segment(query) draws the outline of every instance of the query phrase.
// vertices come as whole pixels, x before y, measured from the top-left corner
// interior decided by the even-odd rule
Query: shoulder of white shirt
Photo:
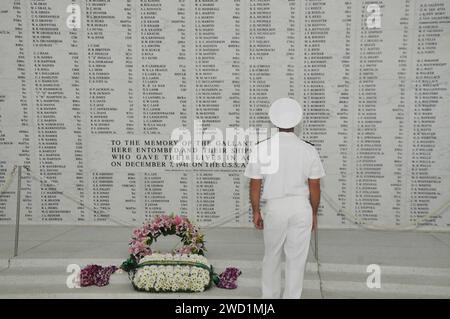
[[[299,141],[304,144],[304,146],[314,149],[316,149],[315,148],[314,144],[306,140],[302,139],[294,133],[293,134],[292,136],[296,138]],[[257,145],[264,144],[264,142],[268,142],[272,137],[269,137],[267,138],[257,142],[255,145]]]

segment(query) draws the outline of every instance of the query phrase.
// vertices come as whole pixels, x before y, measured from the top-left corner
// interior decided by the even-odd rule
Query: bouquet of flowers
[[[233,267],[228,267],[219,275],[213,272],[213,268],[204,256],[206,250],[205,246],[204,235],[199,231],[198,227],[194,225],[185,217],[177,215],[158,215],[153,220],[134,230],[133,235],[129,243],[129,249],[130,257],[119,266],[122,271],[127,272],[134,288],[139,291],[154,292],[200,292],[211,287],[213,282],[218,288],[233,289],[237,288],[236,281],[242,272],[238,269]],[[80,280],[82,288],[93,285],[104,286],[108,284],[111,275],[116,272],[119,268],[113,265],[105,267],[98,265],[89,265],[81,270]],[[170,253],[161,254],[152,252],[151,245],[160,236],[175,235],[181,238],[182,247],[174,250]]]
[[[237,268],[228,267],[220,276],[213,272],[213,268],[203,256],[206,250],[205,246],[204,235],[199,231],[198,227],[194,225],[185,217],[177,215],[158,215],[153,220],[134,230],[129,245],[130,257],[122,263],[120,268],[127,272],[134,288],[139,291],[154,292],[200,292],[211,287],[213,282],[220,288],[233,289],[237,287],[235,282],[241,273]],[[161,236],[174,235],[180,237],[183,246],[168,253],[163,254],[152,252],[151,245]]]

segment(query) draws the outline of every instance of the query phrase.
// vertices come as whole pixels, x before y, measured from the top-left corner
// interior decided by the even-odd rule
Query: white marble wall
[[[137,224],[157,213],[182,213],[203,224],[228,220],[227,226],[251,226],[248,205],[248,188],[241,165],[226,167],[112,168],[108,159],[111,140],[136,138],[168,141],[173,128],[182,126],[193,130],[194,119],[201,119],[206,127],[265,127],[269,125],[267,111],[271,101],[281,96],[295,97],[304,107],[305,119],[298,133],[317,147],[323,160],[327,175],[324,179],[320,224],[324,227],[342,228],[355,227],[346,215],[360,223],[393,227],[420,223],[420,230],[449,230],[450,148],[449,68],[450,56],[450,2],[445,0],[326,1],[290,0],[109,0],[1,0],[0,6],[0,186],[14,164],[29,165],[35,173],[46,177],[58,186],[41,184],[25,172],[22,184],[22,222],[32,224],[111,224],[121,221]],[[9,224],[15,221],[15,184],[0,196],[0,223]],[[80,7],[80,28],[69,29],[67,7],[72,4]],[[79,204],[60,194],[60,189],[82,200]],[[423,220],[424,215],[441,213],[439,217]],[[371,12],[366,11],[369,5],[377,5]]]

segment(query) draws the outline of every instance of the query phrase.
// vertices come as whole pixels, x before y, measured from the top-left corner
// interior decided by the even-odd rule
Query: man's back
[[[318,154],[315,148],[310,144],[303,141],[292,132],[278,132],[277,135],[258,144],[252,152],[257,148],[259,150],[264,149],[263,153],[271,147],[272,139],[278,137],[278,168],[273,172],[265,174],[261,168],[260,160],[253,164],[249,161],[245,174],[248,178],[263,178],[264,182],[263,199],[270,199],[293,195],[298,195],[309,196],[309,190],[307,182],[309,178],[314,179],[323,177],[325,174]],[[277,154],[270,154],[273,160]]]

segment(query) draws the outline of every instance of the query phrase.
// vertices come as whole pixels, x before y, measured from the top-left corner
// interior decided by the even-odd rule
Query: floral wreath
[[[145,256],[152,254],[151,245],[156,242],[159,236],[175,235],[179,237],[183,246],[173,250],[173,253],[182,254],[193,254],[204,255],[206,250],[204,236],[199,230],[199,228],[191,223],[188,218],[178,215],[157,215],[153,220],[144,223],[141,227],[134,229],[132,238],[129,244],[129,253],[131,254],[138,260]]]
[[[146,266],[145,260],[153,267],[157,264],[165,265],[175,263],[180,265],[184,263],[190,263],[194,262],[196,267],[205,268],[209,274],[210,280],[207,286],[198,285],[192,291],[199,291],[210,287],[211,283],[214,282],[218,288],[231,289],[237,288],[236,281],[241,274],[240,269],[233,267],[228,267],[219,275],[214,272],[212,265],[206,266],[203,257],[206,251],[204,236],[196,225],[192,224],[187,217],[176,215],[157,215],[154,219],[149,222],[145,222],[142,226],[133,230],[133,234],[129,244],[129,249],[130,257],[119,266],[109,266],[105,267],[93,264],[87,266],[81,270],[80,279],[82,287],[94,285],[101,286],[106,286],[109,282],[110,276],[118,270],[127,272],[136,290],[142,290],[140,279],[148,279],[147,277],[152,275],[151,270],[142,276],[146,278],[137,278],[135,284],[134,276],[140,266]],[[170,235],[175,235],[180,237],[183,247],[172,250],[172,254],[152,254],[151,245],[161,235],[165,236]],[[193,280],[202,277],[198,269],[194,271],[196,275],[190,272],[189,279]],[[158,271],[171,273],[169,277],[179,276],[181,274],[172,274],[170,269],[162,267]],[[186,258],[190,260],[186,262],[172,259],[176,253],[180,259]],[[158,291],[158,289],[146,289],[149,287],[143,287],[148,291]],[[180,287],[171,286],[171,288],[176,290]],[[185,289],[185,291],[190,291],[190,289]]]

